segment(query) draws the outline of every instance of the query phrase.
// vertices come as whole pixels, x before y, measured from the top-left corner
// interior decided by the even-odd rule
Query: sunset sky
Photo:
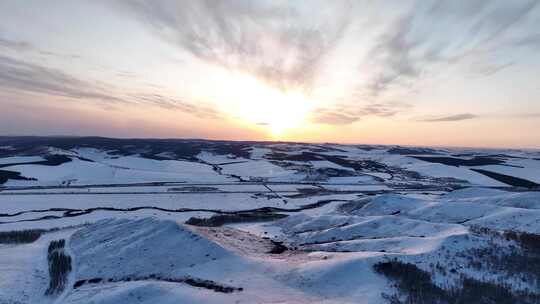
[[[0,135],[94,135],[116,137],[160,137],[388,144],[540,148],[540,1],[505,0],[411,1],[258,1],[250,0],[212,1],[72,0],[68,1],[4,0],[0,2]]]

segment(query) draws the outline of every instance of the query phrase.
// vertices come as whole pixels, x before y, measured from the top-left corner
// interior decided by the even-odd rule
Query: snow
[[[182,277],[192,272],[193,264],[203,268],[222,262],[216,260],[235,260],[234,256],[215,244],[199,237],[187,229],[171,221],[162,221],[152,218],[147,218],[133,221],[125,220],[104,220],[79,230],[72,237],[70,243],[71,250],[77,258],[75,266],[77,279],[86,279],[99,277],[110,278],[117,278],[143,276],[148,276],[152,274],[165,275],[173,277]],[[189,250],[184,249],[187,244]],[[151,250],[158,247],[160,250]]]
[[[211,153],[206,151],[204,151],[200,153],[195,157],[205,162],[212,164],[220,164],[233,162],[237,162],[248,161],[247,159],[243,158],[239,158],[231,154],[227,155],[223,155]]]
[[[70,162],[64,163],[58,166],[32,165],[21,165],[6,167],[5,170],[11,170],[19,172],[24,176],[30,178],[36,178],[36,181],[9,180],[5,186],[39,185],[59,185],[67,183],[74,185],[89,184],[103,184],[149,182],[162,182],[166,181],[181,182],[197,180],[201,180],[209,182],[221,182],[228,181],[227,177],[219,175],[213,171],[211,166],[202,164],[182,161],[175,161],[171,160],[161,161],[132,157],[121,157],[123,158],[105,160],[102,162],[89,162],[75,158]]]
[[[392,292],[391,284],[385,277],[373,272],[373,264],[393,258],[413,262],[425,271],[432,271],[431,265],[439,263],[444,267],[466,262],[459,254],[469,248],[488,248],[493,241],[472,229],[478,227],[498,231],[508,230],[540,234],[540,192],[513,188],[464,167],[455,167],[421,161],[406,155],[389,154],[383,145],[368,151],[355,146],[294,144],[252,144],[250,159],[204,151],[193,161],[148,159],[136,153],[124,156],[89,147],[66,150],[49,147],[33,156],[12,156],[0,159],[0,164],[39,162],[49,153],[75,156],[72,161],[56,166],[23,164],[6,168],[38,181],[10,180],[0,188],[0,231],[61,228],[44,234],[35,243],[14,245],[0,244],[0,303],[314,303],[386,303],[380,294]],[[355,171],[328,161],[273,162],[264,157],[276,152],[291,154],[309,152],[324,155],[342,155],[353,161],[370,160],[387,165],[381,172],[370,168],[349,177],[334,177],[319,182],[307,181],[303,168],[328,168]],[[66,251],[73,259],[73,268],[67,290],[55,297],[43,296],[48,283],[46,253],[49,241],[63,238],[67,240]],[[500,165],[475,167],[539,182],[540,162],[531,158],[538,156],[526,151],[450,150],[440,153],[508,154],[529,159],[506,158],[508,166]],[[221,213],[249,212],[254,210],[277,213],[289,216],[275,221],[234,223],[219,227],[197,227],[184,224],[190,217],[207,218]],[[445,275],[433,274],[435,282],[441,286],[452,285],[462,275],[479,279],[507,280],[503,276],[484,270],[458,268],[458,273]],[[180,282],[166,282],[161,278],[189,278],[212,280],[219,285],[242,288],[231,293],[222,293]],[[269,254],[274,245],[271,240],[282,241],[290,249],[280,254]],[[102,278],[104,282],[73,288],[75,281]],[[167,158],[174,155],[166,150],[155,155]],[[448,177],[463,181],[446,182],[435,177]],[[524,289],[528,284],[505,281]],[[419,172],[423,177],[408,175],[407,171]],[[323,148],[336,148],[342,151],[324,151]]]
[[[355,171],[351,169],[334,163],[329,161],[325,161],[327,160],[323,161],[310,161],[310,164],[312,164],[314,168],[332,168],[336,169],[345,170],[353,172]]]
[[[48,286],[49,281],[48,276],[48,271],[46,258],[47,248],[50,241],[68,237],[75,230],[70,229],[42,235],[36,242],[30,244],[14,245],[4,245],[0,244],[0,303],[50,303],[53,299],[47,298],[43,296]]]
[[[510,163],[514,166],[519,166],[517,167],[504,166],[498,165],[482,166],[477,168],[512,176],[529,180],[536,183],[540,183],[540,161],[527,159],[519,159],[517,160],[512,160]]]
[[[258,161],[250,161],[242,163],[237,163],[229,164],[221,166],[223,169],[223,174],[240,176],[246,179],[255,178],[264,178],[269,179],[273,181],[278,181],[287,180],[292,181],[301,179],[301,177],[297,176],[296,172],[292,170],[288,170],[281,167],[273,164],[268,161],[264,160]]]
[[[42,161],[46,160],[42,157],[40,156],[13,156],[15,157],[10,157],[0,158],[0,165],[12,164],[15,163],[26,163],[33,162]]]
[[[453,178],[465,180],[469,182],[474,185],[489,186],[506,186],[506,185],[479,173],[473,171],[466,167],[459,167],[449,166],[441,164],[419,161],[416,163],[403,166],[408,170],[414,171],[427,176],[438,177],[453,177]]]

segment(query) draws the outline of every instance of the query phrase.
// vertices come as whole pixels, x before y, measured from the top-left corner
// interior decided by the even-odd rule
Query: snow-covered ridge
[[[368,146],[175,140],[52,139],[35,141],[0,142],[0,146],[11,147],[0,152],[0,303],[388,303],[388,295],[399,293],[391,280],[373,266],[394,261],[409,263],[430,274],[431,282],[440,288],[459,288],[465,278],[508,289],[512,292],[538,292],[534,263],[536,240],[540,238],[540,193],[535,185],[540,179],[538,155],[527,151],[463,150],[385,146]],[[71,261],[65,288],[53,295],[45,294],[53,273],[47,253],[50,242],[64,240],[63,252]],[[516,261],[510,264],[495,261]],[[520,265],[528,263],[530,270]]]

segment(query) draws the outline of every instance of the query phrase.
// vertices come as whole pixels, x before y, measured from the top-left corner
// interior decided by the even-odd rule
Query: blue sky
[[[209,1],[27,1],[5,0],[0,3],[0,117],[1,134],[54,134],[135,137],[196,137],[230,139],[272,139],[326,142],[503,147],[540,147],[540,89],[540,1],[512,1]]]

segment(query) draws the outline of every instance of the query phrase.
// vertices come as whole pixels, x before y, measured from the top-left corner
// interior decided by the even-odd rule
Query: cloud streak
[[[329,64],[337,56],[335,52],[342,43],[355,47],[361,36],[371,37],[365,43],[366,53],[361,55],[349,53],[343,59],[352,71],[350,77],[359,81],[343,89],[343,98],[335,96],[335,101],[347,100],[347,107],[319,109],[312,114],[315,122],[335,124],[350,124],[367,115],[389,117],[408,110],[402,107],[393,110],[383,95],[396,87],[409,89],[454,65],[462,64],[475,74],[486,77],[499,73],[517,64],[520,60],[512,58],[501,61],[498,56],[491,56],[502,49],[536,45],[539,33],[528,30],[518,39],[505,39],[504,35],[516,29],[537,7],[540,2],[532,0],[507,1],[503,0],[485,1],[481,0],[461,1],[419,1],[398,6],[397,14],[389,14],[383,23],[373,16],[389,9],[388,2],[372,3],[352,1],[312,2],[304,4],[282,2],[239,0],[172,1],[124,0],[119,3],[123,12],[128,12],[137,19],[154,35],[168,42],[203,62],[229,70],[250,74],[281,90],[303,90],[308,95],[316,85],[328,81],[325,68],[334,69]],[[312,8],[323,5],[327,15]],[[382,103],[386,106],[372,108]],[[371,6],[375,11],[368,12]]]
[[[175,110],[190,114],[195,116],[199,118],[208,119],[219,119],[224,117],[220,112],[209,106],[202,104],[196,104],[191,102],[187,102],[171,96],[166,96],[162,94],[156,93],[135,93],[130,95],[131,99],[145,105],[152,105],[171,110]]]
[[[97,85],[81,80],[66,73],[60,70],[0,55],[0,87],[7,89],[15,89],[27,92],[40,93],[56,96],[60,96],[81,99],[90,99],[114,102],[124,102],[124,100],[112,95],[105,93],[106,89],[100,89]]]
[[[285,91],[276,98],[304,93],[301,99],[291,98],[290,102],[309,103],[311,123],[334,125],[349,125],[369,117],[388,118],[403,115],[412,108],[455,92],[455,105],[446,116],[435,101],[429,109],[442,115],[412,120],[436,123],[465,121],[480,118],[537,118],[534,114],[522,116],[505,113],[481,114],[461,113],[472,109],[465,102],[474,102],[474,98],[483,98],[482,104],[490,102],[502,103],[515,100],[521,107],[517,112],[538,111],[530,96],[499,82],[502,77],[482,78],[506,71],[514,73],[514,80],[527,89],[531,87],[529,73],[535,66],[520,66],[523,62],[537,64],[538,56],[529,54],[540,46],[540,2],[535,0],[404,1],[324,1],[182,0],[120,0],[102,5],[81,5],[79,15],[100,18],[105,26],[94,28],[100,42],[84,43],[74,38],[87,31],[83,26],[59,30],[60,38],[44,39],[40,24],[28,24],[29,29],[14,25],[4,34],[11,39],[30,39],[26,42],[0,37],[0,89],[69,98],[75,101],[89,101],[104,107],[111,105],[121,109],[126,106],[153,107],[182,112],[204,119],[219,119],[225,117],[218,109],[237,111],[228,104],[244,103],[271,103],[270,98],[258,98],[258,88],[254,87],[248,99],[241,90],[236,94],[227,94],[237,85],[242,89],[248,85],[240,82],[256,78],[274,88]],[[73,22],[71,11],[58,7],[59,24]],[[501,88],[480,94],[468,88],[484,89],[487,81],[501,84]],[[216,106],[192,100],[185,96],[195,96]],[[235,72],[234,78],[223,80],[228,75],[225,71]],[[432,83],[444,85],[430,87],[422,85]],[[258,125],[266,125],[263,114]],[[29,8],[32,4],[20,4],[20,8]],[[195,82],[209,79],[203,86]],[[505,94],[491,98],[504,89]],[[136,33],[132,39],[124,33]],[[18,33],[16,28],[24,28],[25,32]],[[82,56],[75,62],[67,59]],[[242,116],[230,113],[235,119]],[[160,84],[150,87],[147,83]]]
[[[361,106],[356,105],[352,106],[343,105],[330,108],[321,108],[317,109],[313,112],[312,119],[313,122],[321,124],[334,125],[347,125],[358,121],[365,117],[371,116],[376,117],[391,117],[408,109],[412,106],[408,104],[398,103],[374,103]]]
[[[9,40],[4,38],[0,37],[0,49],[11,50],[20,52],[23,51],[34,50],[34,48],[30,43],[26,42]]]
[[[15,90],[61,97],[65,97],[77,100],[94,101],[98,101],[104,106],[118,105],[123,106],[131,104],[135,104],[155,106],[171,110],[179,111],[193,115],[200,118],[205,118],[216,119],[221,117],[220,113],[209,106],[196,104],[184,101],[177,98],[156,93],[151,93],[139,92],[126,94],[108,84],[101,84],[91,81],[82,80],[66,73],[60,70],[0,55],[0,88],[7,90]]]
[[[461,113],[463,114],[458,114],[452,115],[433,118],[428,118],[418,119],[418,121],[427,122],[452,122],[468,120],[474,119],[479,117],[477,115],[469,113]]]
[[[388,27],[379,37],[369,53],[369,60],[375,60],[379,65],[379,69],[366,84],[362,85],[371,95],[375,97],[388,90],[390,86],[406,84],[416,81],[423,77],[429,77],[431,70],[441,65],[446,66],[457,63],[468,57],[475,56],[482,60],[487,60],[487,55],[503,48],[537,43],[539,37],[534,33],[530,33],[523,38],[510,44],[496,40],[515,26],[537,7],[539,2],[534,0],[510,2],[506,1],[487,1],[473,0],[471,1],[442,1],[432,2],[422,1]],[[484,64],[484,68],[479,70],[482,75],[488,76],[500,71],[514,64],[513,62],[504,64],[496,63]]]
[[[286,7],[274,5],[270,2],[256,2],[248,0],[216,1],[209,0],[193,1],[147,1],[138,0],[122,2],[124,6],[136,15],[155,33],[201,60],[228,69],[239,70],[259,78],[280,89],[310,89],[325,58],[342,39],[350,21],[348,14],[350,5],[345,2],[324,2],[326,11],[335,11],[331,17],[321,20],[301,13],[293,6]]]

